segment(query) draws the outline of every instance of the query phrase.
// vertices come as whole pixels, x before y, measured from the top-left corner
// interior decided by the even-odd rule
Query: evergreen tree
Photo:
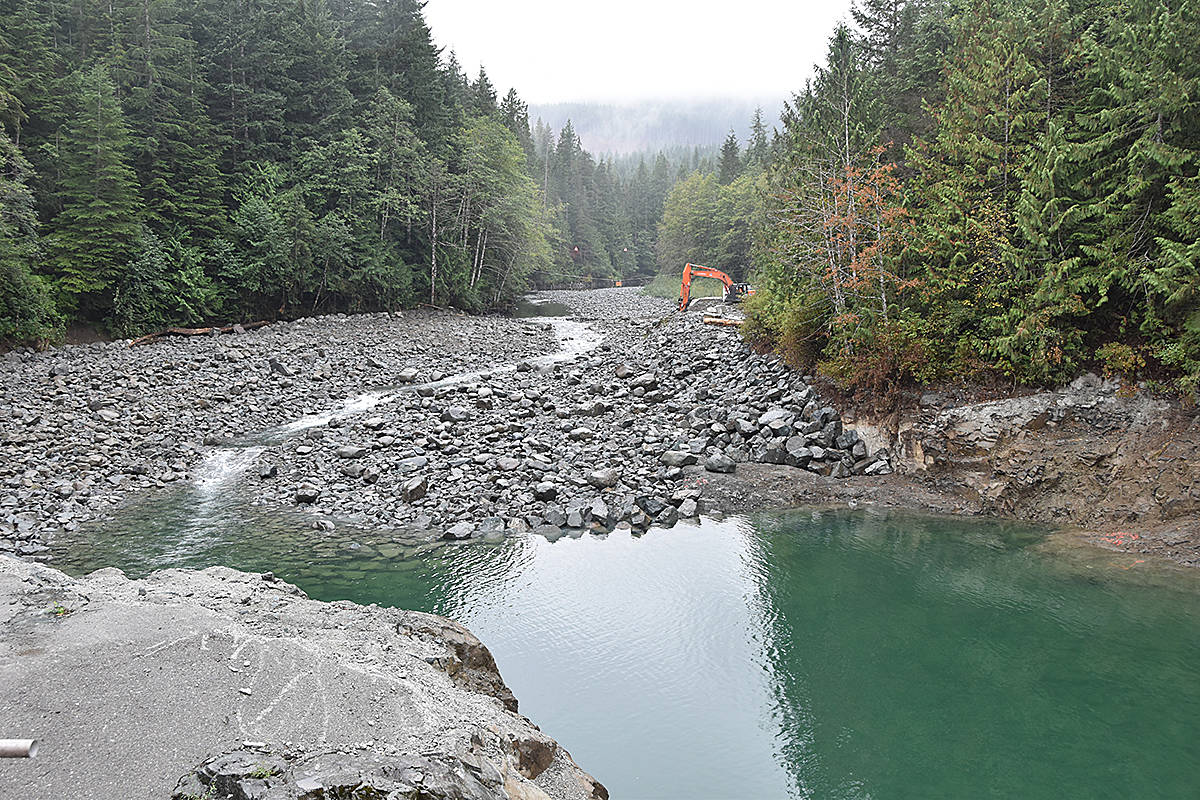
[[[501,102],[498,110],[500,118],[503,122],[516,137],[526,155],[527,160],[532,168],[537,158],[534,145],[534,139],[531,134],[527,104],[521,100],[515,89],[510,89]]]
[[[56,158],[63,164],[58,194],[63,208],[52,222],[47,240],[48,263],[56,292],[63,306],[69,308],[81,305],[87,310],[105,310],[111,305],[112,289],[136,254],[141,232],[141,207],[135,173],[129,164],[130,136],[108,74],[104,67],[96,66],[72,79],[68,121],[62,132]]]
[[[769,162],[770,149],[763,117],[763,109],[759,106],[755,111],[751,126],[751,135],[746,154],[746,160],[749,167],[760,169],[765,169]]]
[[[487,117],[494,116],[497,112],[497,97],[495,89],[487,75],[485,69],[481,66],[477,79],[470,87],[471,103],[470,110],[473,115]]]
[[[1074,271],[1055,270],[1042,293],[1050,295],[1055,281],[1082,299],[1082,309],[1100,314],[1105,329],[1121,329],[1150,344],[1153,355],[1191,375],[1192,387],[1200,374],[1200,341],[1196,335],[1197,232],[1194,215],[1200,159],[1200,68],[1193,54],[1200,45],[1200,11],[1191,3],[1170,4],[1156,0],[1139,0],[1122,6],[1087,39],[1086,111],[1074,117],[1083,133],[1069,157],[1079,172],[1078,203],[1069,211],[1083,257]]]
[[[345,42],[334,21],[326,0],[304,0],[295,4],[284,16],[285,23],[283,48],[287,65],[286,78],[288,82],[283,112],[286,141],[292,149],[299,148],[305,140],[326,141],[348,126],[351,109],[354,99],[348,87],[348,60]]]
[[[208,89],[198,72],[193,43],[187,37],[180,10],[173,0],[140,0],[126,8],[122,20],[126,45],[115,69],[125,96],[123,107],[131,132],[131,162],[136,172],[148,220],[161,231],[179,226],[206,240],[220,234],[224,227],[223,182],[217,166],[217,152],[212,146],[214,132],[201,101]]]
[[[32,273],[31,267],[39,257],[36,211],[32,192],[29,187],[32,167],[0,125],[0,341],[4,343],[46,339],[54,335],[59,323],[50,295],[43,281]],[[9,108],[14,99],[0,97],[0,107]],[[15,118],[17,113],[10,111],[10,115]]]
[[[719,181],[723,186],[731,183],[740,175],[742,168],[742,163],[740,155],[740,147],[735,132],[731,129],[722,146],[720,160]]]

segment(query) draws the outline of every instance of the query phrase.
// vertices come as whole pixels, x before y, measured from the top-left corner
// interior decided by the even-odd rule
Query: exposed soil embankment
[[[1143,393],[1127,396],[1115,384],[1087,375],[1065,389],[981,402],[958,401],[953,393],[925,393],[910,406],[887,416],[845,409],[842,420],[874,448],[887,448],[894,474],[833,480],[764,464],[740,465],[736,476],[708,476],[706,494],[727,511],[803,505],[864,505],[1017,519],[1067,529],[1103,548],[1165,557],[1182,564],[1200,566],[1200,416],[1176,403]]]
[[[1185,564],[1200,565],[1200,416],[1174,402],[1142,392],[1127,394],[1117,384],[1088,374],[1062,390],[981,402],[957,402],[952,393],[925,392],[915,404],[883,420],[866,414],[853,421],[866,438],[891,448],[898,476],[894,479],[936,494],[948,510],[1034,521],[1077,529],[1101,546],[1165,556]]]
[[[520,714],[487,649],[461,625],[429,614],[309,600],[300,590],[273,577],[213,568],[199,572],[170,570],[133,582],[115,570],[102,570],[78,581],[50,568],[0,555],[0,726],[6,734],[39,738],[38,759],[8,762],[0,773],[0,796],[44,800],[71,797],[120,800],[231,796],[241,798],[419,797],[450,800],[506,798],[599,800],[608,794],[553,741]]]

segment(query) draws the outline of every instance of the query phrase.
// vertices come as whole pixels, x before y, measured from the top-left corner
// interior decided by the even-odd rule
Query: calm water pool
[[[489,646],[525,713],[551,734],[619,798],[1195,798],[1200,782],[1200,583],[1193,572],[1160,570],[1125,557],[1061,549],[1037,531],[993,523],[865,513],[797,512],[715,521],[633,536],[628,531],[556,541],[524,536],[493,544],[424,546],[351,530],[314,532],[299,518],[261,513],[237,503],[208,508],[186,491],[128,510],[116,524],[59,542],[60,565],[74,572],[111,564],[137,574],[156,567],[221,565],[273,571],[320,599],[348,599],[432,611],[462,620]]]

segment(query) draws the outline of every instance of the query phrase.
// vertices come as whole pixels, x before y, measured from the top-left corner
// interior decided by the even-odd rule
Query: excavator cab
[[[748,283],[742,283],[734,282],[730,276],[719,270],[705,266],[688,263],[684,267],[680,293],[679,310],[686,310],[691,302],[690,289],[693,278],[700,277],[706,277],[715,279],[721,282],[725,289],[723,301],[727,303],[738,303],[743,297],[754,294],[754,288]]]

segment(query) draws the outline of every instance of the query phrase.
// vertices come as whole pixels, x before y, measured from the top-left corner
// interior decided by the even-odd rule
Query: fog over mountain
[[[530,105],[530,120],[540,118],[557,131],[570,119],[585,148],[598,155],[651,151],[680,146],[705,148],[720,145],[732,127],[741,142],[745,142],[756,107],[762,107],[765,125],[770,129],[778,125],[783,98],[695,100],[637,101],[615,104],[589,102]]]

